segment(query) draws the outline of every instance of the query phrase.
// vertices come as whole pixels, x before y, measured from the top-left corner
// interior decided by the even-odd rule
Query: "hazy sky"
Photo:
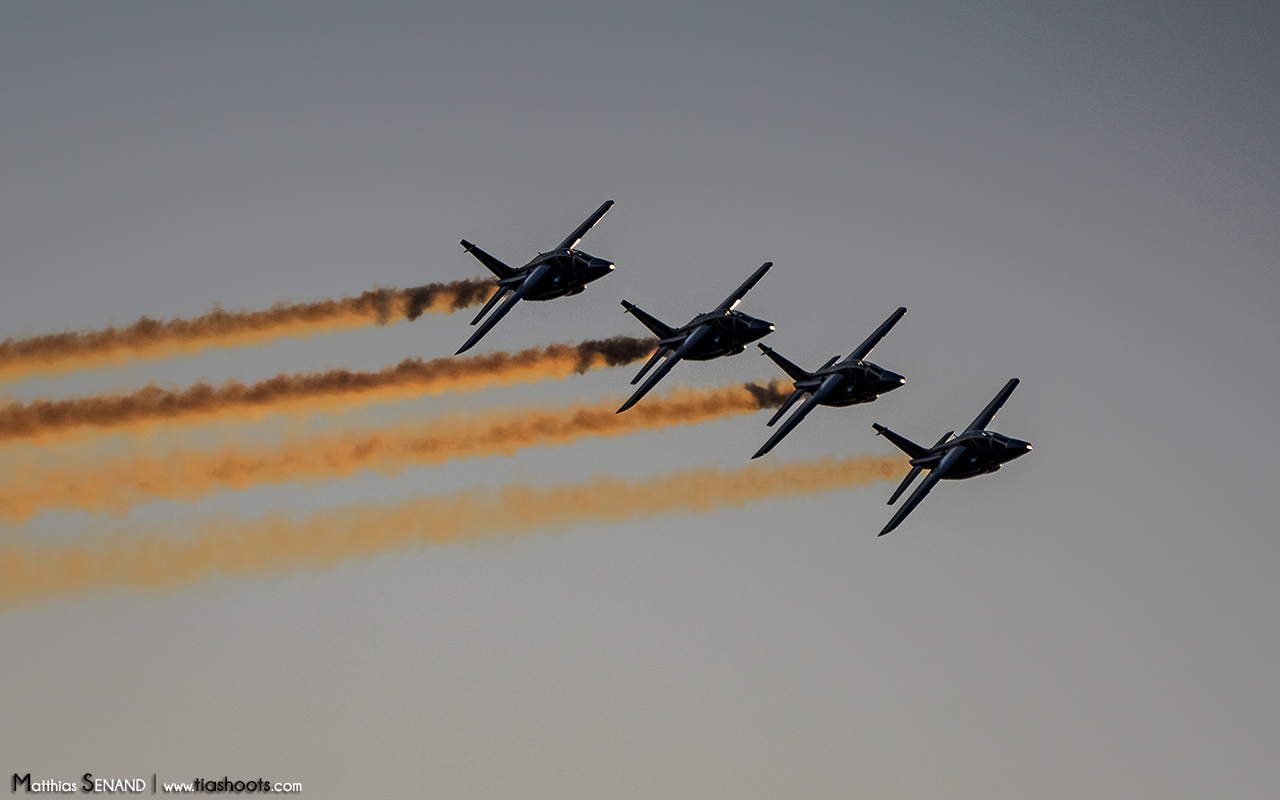
[[[1010,376],[1023,381],[992,427],[1036,447],[997,475],[939,486],[894,535],[878,539],[892,485],[457,546],[423,546],[270,577],[224,577],[168,592],[116,591],[17,607],[0,614],[0,775],[301,780],[305,797],[594,798],[1268,798],[1280,784],[1279,375],[1280,11],[1266,3],[486,3],[3,3],[0,10],[0,338],[329,297],[480,274],[461,237],[516,265],[554,245],[606,198],[618,203],[581,245],[619,268],[576,298],[519,306],[482,343],[493,350],[645,330],[618,306],[626,298],[675,325],[715,305],[765,259],[777,264],[740,307],[779,326],[766,342],[808,368],[853,348],[899,304],[910,310],[871,359],[906,376],[906,387],[865,407],[817,410],[767,458],[780,462],[892,450],[870,428],[877,421],[925,443],[969,422]],[[142,505],[124,516],[56,512],[0,527],[0,544],[98,540],[119,531],[164,529],[179,540],[211,515],[305,514],[485,486],[743,465],[769,434],[764,413],[712,424],[381,474]],[[409,356],[447,357],[468,335],[467,313],[2,385],[0,399],[18,401],[337,367],[376,369]],[[626,394],[635,366],[546,383],[313,416],[0,448],[4,475],[35,460],[145,452],[492,407],[553,406]],[[677,366],[663,388],[783,377],[754,351],[727,360]]]

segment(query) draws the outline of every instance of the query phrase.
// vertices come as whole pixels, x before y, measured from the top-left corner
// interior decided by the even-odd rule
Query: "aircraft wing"
[[[996,414],[1007,400],[1019,383],[1019,379],[1013,377],[974,421],[966,428],[965,432],[984,430],[989,425]]]
[[[685,339],[682,344],[666,357],[665,361],[655,369],[648,379],[624,404],[616,413],[622,413],[633,406],[659,382],[710,329],[708,325],[701,325],[694,329]]]
[[[533,270],[514,292],[489,316],[454,355],[460,354],[470,349],[509,312],[547,271],[551,268],[549,264],[543,264]]]
[[[883,536],[894,530],[914,509],[925,497],[938,482],[948,469],[963,455],[967,448],[962,446],[952,449],[920,484],[905,503],[895,514],[878,536]]]
[[[827,378],[800,407],[796,412],[789,417],[757,452],[752,458],[758,458],[766,454],[797,426],[819,402],[829,392],[840,382],[842,376],[834,375]]]
[[[844,359],[845,362],[855,362],[864,359],[902,317],[906,312],[906,307],[900,307],[866,340]]]
[[[716,311],[727,311],[735,308],[748,291],[750,291],[769,269],[773,266],[773,262],[766,262],[732,294],[727,298],[717,307]]]
[[[609,199],[599,208],[571,234],[558,245],[556,249],[571,249],[576,246],[585,235],[608,211],[615,202]]]

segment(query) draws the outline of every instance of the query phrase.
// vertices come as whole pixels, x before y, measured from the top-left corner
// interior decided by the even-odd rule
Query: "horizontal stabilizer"
[[[890,521],[877,536],[883,536],[891,532],[899,526],[903,520],[907,517],[932,489],[940,479],[940,474],[936,472],[930,472],[916,489],[903,506],[899,508]]]
[[[885,427],[878,424],[873,424],[873,428],[877,431],[878,435],[882,435],[901,450],[913,459],[920,458],[928,454],[929,450],[892,431]]]
[[[496,276],[500,279],[505,279],[513,277],[518,273],[503,262],[464,239],[461,243],[465,250],[472,255]]]
[[[626,311],[634,316],[661,340],[671,339],[676,335],[677,331],[633,304],[622,300],[622,304]]]
[[[888,505],[893,505],[902,494],[922,471],[922,467],[914,465],[888,501]]]
[[[550,268],[546,263],[533,270],[519,287],[515,289],[508,299],[499,306],[480,326],[455,354],[461,354],[472,347],[507,314]]]
[[[791,417],[787,419],[768,441],[752,458],[757,458],[766,454],[799,424],[841,380],[840,376],[834,375],[829,377],[819,386]]]
[[[703,325],[696,328],[688,335],[680,346],[668,354],[665,359],[653,372],[646,382],[619,408],[617,413],[621,413],[632,407],[650,391],[684,356],[709,330],[708,326]]]
[[[805,389],[795,389],[787,398],[775,414],[766,425],[772,428],[800,398],[807,393]]]
[[[762,344],[757,344],[761,351],[779,366],[794,381],[802,381],[811,379],[813,375],[787,359],[778,354],[771,348]]]
[[[511,290],[505,286],[499,286],[491,297],[470,324],[473,326],[477,325],[484,316]]]
[[[632,386],[639,383],[646,373],[664,356],[669,352],[670,348],[664,345],[659,347],[645,364],[637,375],[631,381]]]
[[[929,473],[909,498],[888,523],[878,536],[883,536],[894,530],[916,507],[947,472],[965,453],[966,448],[962,446],[954,449],[947,453],[936,468]]]

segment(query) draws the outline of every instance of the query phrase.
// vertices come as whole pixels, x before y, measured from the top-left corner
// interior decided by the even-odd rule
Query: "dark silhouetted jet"
[[[900,375],[863,360],[906,312],[906,307],[900,307],[866,340],[847,357],[837,362],[838,356],[832,358],[816,372],[810,373],[776,353],[772,348],[759,343],[758,347],[793,379],[794,390],[768,423],[769,428],[775,425],[802,396],[809,394],[808,398],[799,408],[751,458],[758,458],[768,453],[818,405],[841,407],[871,402],[883,394],[898,388],[905,383],[905,379]]]
[[[874,429],[911,457],[911,470],[888,502],[892,505],[924,468],[931,471],[881,532],[879,537],[893,531],[941,479],[960,480],[998,471],[1004,463],[1020,457],[1031,451],[1031,443],[985,430],[997,412],[1007,400],[1020,381],[1015,378],[1010,380],[1000,392],[964,432],[952,439],[953,432],[948,432],[931,448],[922,447],[878,424],[873,425]]]
[[[701,314],[682,327],[672,328],[627,301],[622,302],[623,307],[638,319],[659,338],[659,347],[632,381],[632,385],[637,384],[660,359],[666,359],[617,412],[621,413],[632,407],[646,394],[682,359],[702,361],[743,352],[746,345],[761,338],[775,330],[775,326],[767,321],[755,318],[735,310],[739,302],[772,266],[772,262],[766,262],[732,294],[713,311]]]
[[[464,239],[460,244],[499,278],[497,290],[470,324],[476,325],[506,296],[506,301],[493,312],[456,353],[460,354],[474,346],[484,335],[522,299],[541,301],[582,293],[586,284],[605,276],[616,268],[613,263],[573,249],[590,229],[604,216],[615,202],[611,200],[606,202],[552,251],[540,254],[523,267],[514,269]]]

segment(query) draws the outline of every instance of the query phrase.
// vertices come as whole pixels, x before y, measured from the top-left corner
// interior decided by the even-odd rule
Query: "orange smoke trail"
[[[563,377],[596,368],[626,364],[649,355],[654,346],[652,339],[617,336],[602,340],[588,340],[576,345],[556,344],[509,353],[499,352],[467,357],[450,357],[426,361],[415,357],[372,373],[339,369],[291,375],[284,374],[249,385],[232,380],[217,387],[201,382],[181,390],[150,386],[129,394],[109,394],[59,400],[38,400],[28,404],[14,403],[0,410],[0,440],[48,440],[82,428],[104,430],[141,427],[165,421],[204,421],[218,416],[256,417],[268,412],[329,409],[451,391],[467,391],[489,386]]]
[[[143,317],[129,326],[42,335],[19,339],[7,338],[0,343],[0,380],[11,380],[35,373],[54,373],[121,362],[130,357],[156,359],[197,352],[211,346],[232,347],[249,345],[280,337],[305,337],[319,332],[416,319],[425,312],[451,312],[483,303],[493,291],[493,281],[483,277],[404,289],[373,289],[358,296],[296,304],[278,303],[267,310],[229,312],[217,307],[196,318],[161,321]]]
[[[469,490],[439,497],[412,500],[393,507],[359,505],[322,512],[297,523],[278,513],[252,522],[206,521],[195,525],[193,535],[184,539],[158,534],[135,536],[118,533],[95,545],[62,547],[12,544],[0,545],[0,608],[25,602],[113,588],[170,589],[193,584],[216,575],[281,574],[301,568],[324,568],[348,559],[401,550],[412,545],[469,542],[483,537],[568,528],[586,522],[616,522],[678,512],[704,514],[729,506],[740,507],[753,502],[863,486],[902,476],[906,462],[899,456],[864,456],[767,466],[754,465],[735,470],[694,469],[639,481],[604,476],[581,483],[542,488],[514,485],[496,490]]]
[[[393,475],[411,465],[437,464],[453,459],[513,453],[520,448],[565,445],[586,437],[614,437],[642,430],[693,424],[780,406],[790,389],[775,381],[766,386],[751,384],[708,390],[675,390],[671,396],[647,401],[628,414],[616,415],[617,399],[556,409],[490,412],[468,417],[453,416],[376,430],[355,431],[290,442],[274,447],[228,447],[212,453],[176,452],[160,458],[134,457],[75,467],[56,467],[46,471],[24,469],[0,483],[0,514],[18,522],[27,519],[38,510],[52,508],[123,512],[129,507],[156,498],[193,500],[219,488],[242,489],[257,485],[339,478],[367,468]]]

